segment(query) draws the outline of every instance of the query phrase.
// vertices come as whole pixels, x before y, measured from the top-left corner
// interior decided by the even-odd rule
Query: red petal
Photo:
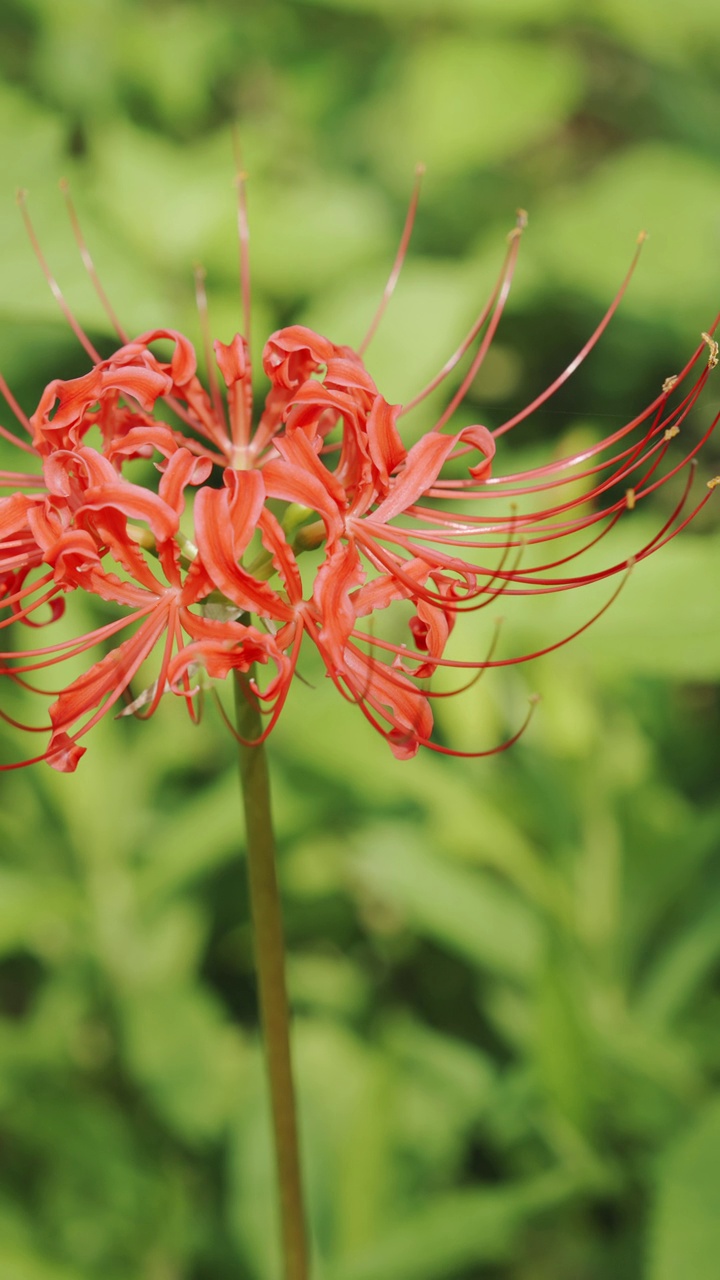
[[[199,485],[208,478],[212,470],[212,464],[209,459],[196,457],[184,448],[179,448],[169,460],[162,475],[159,487],[159,497],[179,515],[183,512],[185,504],[184,491],[187,485]]]
[[[243,337],[238,334],[232,340],[230,344],[225,344],[218,340],[213,343],[217,363],[226,385],[229,388],[239,381],[243,380],[249,375],[250,371],[247,343]]]
[[[262,474],[256,471],[238,472],[229,469],[225,472],[226,490],[200,489],[195,502],[195,522],[196,538],[203,564],[216,587],[240,608],[287,621],[294,616],[292,608],[266,583],[258,580],[236,563],[247,547],[259,522],[265,495]]]
[[[160,602],[135,633],[113,650],[65,689],[48,711],[54,728],[50,749],[54,750],[58,734],[63,734],[88,711],[97,707],[107,698],[102,714],[119,699],[142,663],[149,654],[167,626],[171,603],[169,599]]]
[[[276,441],[276,446],[283,456],[283,461],[273,459],[265,464],[262,471],[268,496],[299,503],[317,512],[326,525],[329,539],[335,539],[341,534],[343,524],[341,514],[347,506],[345,491],[332,474],[323,465],[306,436],[300,432]]]
[[[374,401],[367,420],[368,444],[371,458],[385,487],[388,482],[390,473],[406,458],[407,452],[398,433],[395,424],[401,405],[391,405],[378,395]]]
[[[388,496],[373,514],[373,518],[386,522],[411,507],[435,482],[444,464],[459,441],[465,441],[479,450],[483,456],[483,462],[470,469],[472,475],[478,479],[487,474],[495,448],[493,439],[486,428],[479,426],[467,427],[454,436],[446,436],[439,432],[428,432],[410,449],[404,466],[392,485]]]
[[[74,772],[81,757],[85,754],[86,748],[79,745],[63,731],[53,735],[50,749],[45,757],[46,762],[59,772]]]
[[[327,363],[335,350],[334,345],[327,339],[300,325],[293,325],[278,331],[270,336],[263,351],[263,368],[273,385],[288,388],[297,387],[322,365]]]
[[[356,612],[350,592],[364,580],[365,573],[354,543],[339,545],[328,556],[316,574],[313,596],[321,616],[322,624],[319,635],[320,643],[329,653],[333,662],[339,667],[343,664],[345,646],[356,621]]]

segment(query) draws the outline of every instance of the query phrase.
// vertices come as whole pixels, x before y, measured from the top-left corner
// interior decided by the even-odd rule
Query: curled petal
[[[159,497],[180,516],[183,512],[185,504],[184,490],[189,485],[197,486],[208,478],[212,470],[212,464],[209,459],[196,457],[184,448],[180,448],[170,458],[163,472],[159,487]]]
[[[50,748],[44,758],[54,769],[60,772],[74,772],[81,757],[85,754],[86,748],[76,742],[63,731],[53,734]]]
[[[348,644],[346,649],[342,674],[347,684],[360,703],[366,702],[391,724],[391,732],[385,735],[394,754],[403,759],[415,755],[421,742],[427,742],[432,732],[433,718],[428,699],[408,678]]]
[[[0,539],[7,538],[26,529],[28,522],[28,513],[37,506],[44,503],[44,499],[40,497],[29,497],[21,493],[16,493],[7,498],[0,499]]]
[[[35,447],[42,452],[49,447],[75,447],[91,423],[84,421],[86,410],[99,401],[109,390],[133,397],[147,410],[152,409],[157,399],[171,390],[173,380],[158,368],[149,368],[144,365],[115,368],[100,364],[87,374],[69,381],[55,380],[48,385],[31,420],[33,426]]]
[[[353,602],[356,618],[365,617],[378,610],[386,609],[394,600],[413,598],[418,588],[424,584],[430,573],[430,568],[424,560],[416,558],[404,564],[405,581],[401,582],[394,574],[383,574],[363,586],[353,594]]]
[[[257,471],[238,471],[228,468],[224,474],[224,488],[220,490],[204,488],[197,494],[195,505],[195,521],[198,544],[204,552],[212,553],[213,548],[226,547],[233,560],[239,559],[247,548],[257,527],[265,497],[265,488],[262,474]]]
[[[50,745],[50,754],[60,745],[63,752],[67,749],[67,732],[88,712],[103,705],[101,711],[80,732],[84,732],[118,700],[168,625],[171,603],[169,599],[152,612],[133,635],[124,641],[65,689],[48,710],[54,730]]]
[[[201,665],[211,679],[224,679],[233,671],[248,672],[255,663],[265,664],[270,660],[278,666],[278,679],[285,675],[289,661],[269,635],[264,635],[252,627],[243,627],[240,623],[218,624],[218,632],[184,646],[171,662],[168,669],[168,681],[174,690],[179,691],[185,676],[194,668]]]
[[[367,430],[369,451],[381,483],[382,491],[386,493],[390,475],[408,455],[395,425],[401,406],[390,404],[378,395],[374,400],[367,422]]]
[[[441,658],[455,621],[453,613],[423,599],[419,599],[417,605],[417,614],[408,622],[417,649],[429,655],[429,660],[418,667],[417,663],[412,673],[415,679],[427,679],[436,671],[437,663],[432,660]]]
[[[481,462],[469,468],[470,475],[476,480],[484,480],[490,476],[492,460],[496,449],[495,440],[491,432],[482,425],[473,425],[462,429],[456,439],[460,442],[467,443],[477,450],[482,456]]]
[[[259,522],[264,500],[263,478],[260,472],[236,472],[229,469],[225,472],[226,486],[224,490],[201,489],[196,497],[195,510],[196,539],[204,567],[215,587],[242,609],[288,622],[294,615],[291,606],[265,582],[258,579],[238,564],[238,558],[247,547]]]
[[[183,606],[189,606],[205,599],[214,589],[214,584],[207,571],[201,559],[197,558],[189,566],[179,593],[180,601]]]
[[[300,325],[293,325],[278,331],[270,336],[263,351],[263,369],[274,386],[292,389],[297,387],[331,358],[336,348],[329,340]]]
[[[101,569],[101,560],[93,538],[85,530],[71,529],[63,532],[56,541],[51,552],[46,553],[46,561],[53,566],[55,582],[67,589],[85,585],[90,579],[91,571]]]
[[[306,436],[301,433],[296,433],[289,437],[276,440],[277,448],[282,454],[282,460],[273,459],[264,465],[263,474],[268,496],[280,498],[309,508],[317,512],[325,524],[329,541],[340,536],[343,522],[341,513],[347,508],[347,499],[345,491],[334,475],[324,467]]]
[[[179,447],[178,441],[171,428],[159,423],[138,423],[138,415],[122,415],[118,410],[113,416],[105,446],[105,456],[117,466],[128,460],[139,458],[151,458],[155,452],[169,459]],[[126,422],[129,429],[124,429]]]
[[[253,397],[249,354],[247,341],[238,333],[228,345],[218,341],[213,344],[218,365],[228,390],[228,406],[233,444],[241,451],[240,456],[246,455],[251,429]]]
[[[311,441],[317,440],[318,445],[339,417],[351,422],[359,417],[364,420],[365,409],[352,394],[340,389],[332,389],[313,379],[308,379],[293,395],[290,409],[286,414],[286,426],[288,435],[302,429]]]
[[[249,376],[250,366],[247,343],[241,335],[237,334],[228,345],[217,339],[213,344],[217,363],[226,385],[229,388],[239,381],[243,381]]]
[[[259,523],[263,543],[271,553],[273,565],[284,584],[291,602],[296,605],[302,598],[302,581],[297,561],[278,520],[269,509],[264,508],[260,516]]]
[[[391,487],[388,495],[373,514],[375,520],[388,521],[409,508],[433,486],[443,466],[459,441],[465,441],[479,450],[483,456],[483,462],[470,469],[472,475],[476,478],[487,474],[495,449],[494,441],[490,433],[484,427],[477,426],[466,428],[452,437],[434,431],[426,433],[409,451],[404,465]]]
[[[377,394],[377,388],[361,359],[351,348],[345,347],[334,348],[334,354],[326,360],[327,370],[323,381],[327,387],[340,389],[352,395],[356,402],[362,405],[367,410]]]
[[[354,599],[349,593],[365,579],[365,572],[354,542],[343,545],[338,545],[329,554],[317,573],[314,586],[313,597],[322,621],[319,636],[321,646],[334,664],[340,667],[344,660],[344,653],[347,640],[356,623],[356,612]]]
[[[105,507],[117,510],[130,519],[139,520],[147,523],[158,541],[163,542],[174,537],[179,527],[178,513],[159,496],[148,490],[120,479],[116,483],[88,489],[84,497],[83,511],[102,511]]]
[[[34,540],[48,563],[52,563],[55,552],[55,547],[70,523],[70,514],[67,509],[57,507],[49,501],[45,500],[32,506],[28,511],[28,517],[27,524]]]
[[[184,387],[194,377],[197,367],[197,360],[193,345],[181,332],[171,329],[158,329],[141,334],[134,343],[128,344],[115,355],[114,361],[120,363],[126,358],[146,349],[154,341],[166,339],[175,345],[169,368],[173,384],[179,388]],[[152,353],[148,353],[153,361]]]

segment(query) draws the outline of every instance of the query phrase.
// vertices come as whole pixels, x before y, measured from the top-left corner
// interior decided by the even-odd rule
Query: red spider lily
[[[704,505],[709,493],[687,511],[692,462],[715,425],[677,458],[672,444],[717,362],[717,345],[710,334],[646,409],[592,448],[519,474],[492,475],[497,440],[551,398],[598,341],[627,288],[638,254],[606,314],[575,359],[530,405],[491,433],[485,426],[448,427],[495,337],[514,271],[524,216],[513,231],[497,285],[467,336],[437,376],[406,406],[391,405],[381,396],[358,353],[297,325],[272,334],[262,356],[271,391],[255,424],[247,339],[213,344],[225,395],[211,371],[208,392],[197,378],[195,351],[182,334],[160,328],[130,341],[115,321],[123,346],[103,361],[78,325],[51,278],[26,216],[40,262],[94,365],[84,377],[50,382],[31,418],[26,418],[3,381],[0,388],[29,439],[0,428],[3,435],[40,464],[41,474],[0,472],[0,487],[11,491],[0,503],[0,601],[10,622],[38,626],[37,610],[50,606],[49,624],[59,621],[67,594],[80,589],[124,610],[123,615],[79,638],[36,649],[0,652],[0,673],[15,681],[133,631],[61,692],[50,707],[50,744],[39,758],[64,771],[73,769],[84,750],[78,740],[124,695],[136,714],[152,715],[166,690],[184,697],[191,712],[200,672],[213,679],[271,661],[276,673],[266,688],[252,687],[270,715],[261,742],[275,724],[288,692],[305,634],[316,644],[331,679],[385,737],[396,756],[408,758],[421,746],[461,755],[431,740],[433,721],[431,679],[439,668],[461,668],[472,675],[539,655],[449,660],[444,651],[458,615],[485,607],[502,595],[544,594],[620,575],[672,539]],[[618,521],[684,468],[689,480],[671,518],[633,555],[589,574],[578,562]],[[408,450],[398,429],[402,416],[425,399],[476,344],[467,372],[438,421]],[[411,604],[408,645],[378,639],[364,622],[401,600]],[[393,271],[362,353],[389,300],[406,250],[417,201],[416,188]],[[133,483],[122,472],[128,461],[154,458],[160,477],[156,490]],[[310,591],[304,592],[297,554],[310,546],[325,548]],[[130,685],[154,650],[160,649],[158,675],[146,693],[133,700]],[[240,232],[245,329],[248,333],[247,231],[241,185]],[[188,494],[194,493],[192,538],[180,530]],[[152,348],[163,340],[173,345],[171,359],[161,359]],[[71,209],[84,259],[105,301]],[[86,442],[100,433],[101,448]]]

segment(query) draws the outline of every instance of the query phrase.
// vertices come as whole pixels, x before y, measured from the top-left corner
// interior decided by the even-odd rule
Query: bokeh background
[[[271,744],[317,1277],[342,1280],[715,1280],[720,1252],[720,894],[718,514],[712,503],[694,529],[637,569],[611,611],[572,645],[533,665],[492,676],[439,710],[441,739],[466,748],[490,746],[516,727],[532,690],[544,699],[518,748],[486,762],[422,756],[402,764],[308,662]],[[110,349],[111,331],[86,279],[56,182],[67,176],[103,282],[128,330],[174,324],[198,338],[192,266],[206,267],[212,331],[227,342],[239,325],[231,121],[239,121],[249,182],[256,351],[275,326],[299,319],[351,344],[362,337],[391,264],[418,160],[429,167],[411,253],[367,364],[389,401],[412,395],[452,352],[496,271],[518,205],[531,214],[508,314],[464,413],[491,426],[543,388],[573,357],[617,289],[642,227],[651,233],[629,295],[599,348],[558,398],[502,445],[502,471],[609,432],[647,404],[713,320],[720,294],[720,4],[656,0],[364,0],[248,1],[4,0],[0,16],[0,366],[28,410],[49,378],[83,373],[87,362],[58,312],[22,229],[13,194],[22,185],[52,270],[93,340]],[[199,730],[172,704],[147,724],[109,722],[96,730],[76,776],[40,767],[2,776],[0,794],[0,1275],[7,1280],[270,1280],[276,1273],[276,1235],[233,745],[211,708]],[[547,644],[588,619],[601,599],[586,591],[506,610],[504,653]],[[670,511],[676,493],[622,522],[617,554],[627,556]],[[491,622],[466,630],[464,651],[485,652]],[[720,405],[713,385],[688,431],[696,433]],[[3,759],[17,758],[20,745],[1,729]]]

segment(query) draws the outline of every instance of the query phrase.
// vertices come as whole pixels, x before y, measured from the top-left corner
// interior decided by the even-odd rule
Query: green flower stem
[[[239,743],[240,774],[246,823],[248,871],[261,1018],[269,1083],[276,1159],[283,1247],[285,1280],[308,1280],[307,1243],[300,1168],[298,1134],[290,1045],[289,1007],[286,986],[282,920],[275,865],[275,850],[271,816],[269,778],[264,746],[247,747]],[[235,672],[235,701],[238,732],[245,739],[256,739],[263,730],[257,701],[250,687],[251,672],[247,675]]]

